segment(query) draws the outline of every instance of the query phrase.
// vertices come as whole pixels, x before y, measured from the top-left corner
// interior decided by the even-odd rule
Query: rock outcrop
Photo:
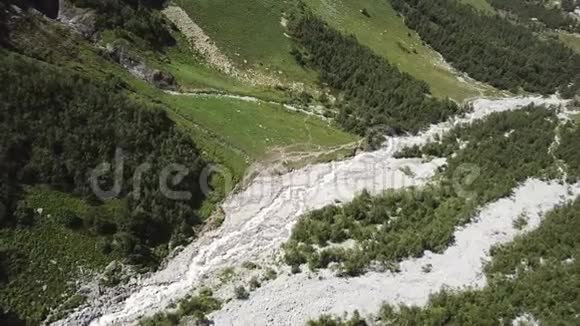
[[[93,9],[80,8],[75,6],[68,0],[59,0],[58,14],[55,18],[59,21],[67,25],[86,39],[94,39],[97,33],[96,22],[96,13]]]
[[[177,85],[174,76],[167,72],[147,66],[144,59],[141,58],[137,55],[130,52],[126,46],[124,46],[122,42],[116,42],[113,44],[107,44],[106,51],[111,59],[129,71],[134,76],[151,84],[152,84],[158,88],[166,90],[175,90]]]

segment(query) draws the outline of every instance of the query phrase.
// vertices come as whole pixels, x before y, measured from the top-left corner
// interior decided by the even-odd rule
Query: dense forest
[[[312,15],[304,15],[291,25],[292,33],[302,48],[292,52],[299,62],[310,66],[319,71],[321,81],[340,93],[338,122],[347,130],[363,135],[407,132],[416,132],[429,125],[446,119],[459,111],[458,105],[449,100],[438,100],[431,97],[426,83],[415,79],[376,55],[369,49],[360,45],[354,37],[343,35]]]
[[[469,74],[473,78],[486,82],[498,88],[516,91],[521,88],[526,91],[548,94],[560,91],[566,96],[577,94],[580,88],[580,56],[559,42],[552,40],[541,40],[525,27],[512,24],[498,15],[492,16],[481,15],[470,6],[461,4],[454,0],[437,0],[433,1],[415,0],[392,0],[393,7],[404,16],[407,25],[418,32],[422,39],[443,55],[454,67]]]
[[[530,106],[522,110],[492,114],[487,119],[456,128],[438,144],[437,152],[449,157],[447,166],[440,174],[440,182],[422,189],[389,191],[375,198],[365,191],[352,201],[341,206],[333,205],[308,213],[294,226],[290,239],[284,246],[286,264],[296,266],[307,263],[311,269],[326,268],[332,263],[339,263],[339,274],[351,276],[363,273],[371,263],[378,262],[388,267],[396,268],[396,263],[404,258],[420,256],[426,250],[440,252],[453,242],[453,234],[456,226],[468,222],[481,205],[508,195],[516,185],[530,177],[540,177],[552,174],[554,160],[548,151],[553,140],[557,119],[553,112],[541,107]],[[336,245],[353,238],[357,244],[353,249]]]
[[[114,81],[108,84],[98,83],[71,72],[3,52],[0,61],[0,90],[3,100],[0,112],[0,201],[4,209],[0,224],[4,228],[27,227],[34,224],[37,217],[23,202],[25,185],[45,184],[56,190],[84,198],[95,206],[84,216],[77,216],[72,213],[57,217],[64,226],[89,232],[103,238],[103,251],[117,250],[134,263],[155,264],[150,249],[173,240],[175,245],[193,234],[191,226],[200,222],[194,211],[203,198],[199,185],[199,173],[203,165],[196,148],[187,137],[179,132],[161,108],[136,102],[121,93]],[[96,195],[91,186],[91,171],[104,162],[110,162],[112,170],[94,179],[101,189],[110,190],[119,185],[118,193],[111,194],[127,203],[113,217],[100,207],[104,198]],[[190,172],[176,185],[171,184],[176,171],[170,171],[168,186],[173,190],[189,191],[191,196],[182,200],[172,200],[163,195],[160,188],[160,176],[163,170],[172,164],[181,164]],[[133,179],[136,172],[141,172],[140,184]],[[144,169],[138,167],[144,163],[150,164]],[[117,154],[123,152],[123,162]]]
[[[137,36],[146,41],[157,50],[161,50],[163,47],[174,45],[175,41],[169,30],[170,27],[164,19],[161,13],[157,9],[161,9],[166,0],[72,0],[76,5],[83,8],[91,8],[96,10],[97,14],[97,27],[99,30],[110,29],[115,30],[119,33],[132,33]],[[131,39],[130,35],[121,35]]]
[[[543,23],[547,28],[566,30],[570,32],[580,32],[580,26],[579,21],[570,16],[561,9],[556,7],[550,9],[546,7],[543,1],[539,0],[534,1],[518,0],[488,0],[492,6],[498,9],[509,13],[526,20],[521,23],[527,24],[533,20],[537,20]]]

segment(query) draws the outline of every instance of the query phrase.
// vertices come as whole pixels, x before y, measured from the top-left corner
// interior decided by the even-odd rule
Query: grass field
[[[184,128],[190,132],[196,141],[204,151],[213,151],[213,155],[220,158],[223,164],[233,169],[234,175],[241,176],[249,164],[266,156],[271,149],[293,145],[304,150],[317,150],[353,142],[357,140],[355,136],[342,132],[318,118],[285,110],[282,106],[263,102],[250,102],[236,99],[211,97],[196,97],[184,96],[164,96],[162,101],[172,107],[174,119]]]
[[[237,79],[228,76],[208,66],[192,52],[182,35],[177,33],[174,35],[177,40],[177,46],[168,49],[166,54],[169,62],[158,63],[160,68],[166,70],[175,76],[177,82],[184,91],[199,89],[213,89],[234,94],[253,96],[268,100],[282,101],[286,95],[282,91],[261,86],[250,86]]]
[[[407,28],[404,23],[387,1],[363,0],[309,0],[307,2],[314,12],[335,28],[348,34],[354,34],[360,43],[369,47],[405,72],[409,73],[418,79],[426,81],[430,86],[434,95],[440,97],[450,97],[458,101],[481,94],[475,86],[458,80],[454,74],[438,63],[439,57],[437,53],[426,47],[415,32]],[[359,12],[364,7],[371,16],[367,17]]]
[[[187,12],[190,16],[212,39],[217,45],[224,52],[241,67],[251,68],[276,75],[281,78],[312,84],[316,79],[316,74],[299,66],[289,52],[292,46],[292,40],[284,35],[285,30],[281,23],[282,15],[287,2],[271,0],[241,0],[237,1],[217,0],[178,0],[174,2]],[[279,71],[284,72],[280,76]]]

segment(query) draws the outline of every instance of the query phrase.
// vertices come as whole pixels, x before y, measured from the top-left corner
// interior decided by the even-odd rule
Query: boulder
[[[171,90],[175,90],[176,83],[174,76],[167,72],[155,69],[146,77],[146,80],[158,88],[163,89]]]
[[[68,0],[60,0],[58,10],[57,20],[67,25],[86,39],[94,39],[97,33],[96,20],[96,13],[93,9],[80,8],[75,6]]]

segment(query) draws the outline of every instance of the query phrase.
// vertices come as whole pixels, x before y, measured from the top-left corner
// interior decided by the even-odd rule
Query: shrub
[[[266,281],[273,280],[277,278],[277,273],[274,269],[270,268],[267,268],[263,276],[263,280]]]
[[[234,289],[234,291],[236,299],[241,300],[245,300],[249,298],[249,293],[243,286],[239,286]]]
[[[58,216],[57,217],[57,222],[62,225],[68,228],[73,229],[77,229],[83,226],[83,220],[79,217],[73,212],[69,210],[66,210]]]
[[[16,210],[14,214],[15,215],[16,223],[20,226],[31,226],[34,222],[35,213],[33,209],[26,206],[26,204],[24,201],[20,201],[17,206]]]
[[[255,276],[250,279],[249,284],[250,290],[252,291],[260,287],[261,285],[256,276]]]
[[[293,274],[297,274],[301,273],[301,269],[299,265],[292,265],[291,268],[291,273]]]

